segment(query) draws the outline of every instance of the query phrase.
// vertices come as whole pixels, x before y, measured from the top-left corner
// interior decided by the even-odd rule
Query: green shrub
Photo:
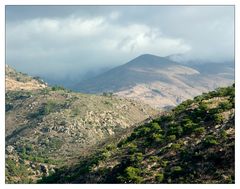
[[[170,122],[174,120],[174,115],[170,114],[171,115],[165,115],[161,116],[160,121],[161,122]]]
[[[167,134],[170,135],[174,135],[181,136],[183,132],[183,129],[180,125],[176,124],[170,124],[168,127],[168,129]]]
[[[168,141],[175,141],[176,140],[176,136],[174,135],[170,135],[167,137]]]
[[[151,137],[151,141],[158,143],[163,141],[163,136],[160,134],[153,133]]]
[[[213,117],[213,121],[217,124],[219,124],[223,122],[224,118],[221,114],[214,114]]]
[[[140,164],[142,162],[143,158],[143,154],[141,153],[136,153],[132,155],[131,154],[130,159],[131,163],[136,166]]]
[[[163,160],[162,159],[161,164],[162,167],[166,167],[168,165],[169,161],[167,160]]]
[[[152,163],[153,160],[153,162],[157,162],[160,158],[157,156],[150,156],[149,159]]]
[[[199,102],[203,100],[204,98],[204,96],[200,95],[195,97],[194,96],[194,101]]]
[[[183,127],[183,132],[186,134],[188,134],[192,132],[198,125],[195,123],[186,123],[188,124],[184,124]]]
[[[182,170],[183,169],[179,166],[175,166],[171,168],[171,172],[174,173],[180,173]]]
[[[65,88],[61,86],[54,86],[51,88],[52,90],[53,91],[65,90]]]
[[[228,110],[232,108],[232,106],[231,102],[227,101],[225,102],[223,102],[219,103],[218,108],[222,109],[224,112],[224,110]]]
[[[154,122],[152,124],[151,122],[150,128],[152,132],[162,132],[162,130],[158,123]]]
[[[205,128],[203,127],[199,127],[195,129],[194,128],[194,132],[199,135],[203,134],[205,132]]]
[[[159,173],[155,176],[155,180],[160,183],[164,180],[164,174],[163,173]]]
[[[175,144],[173,144],[171,145],[171,149],[175,150],[179,150],[181,147],[181,145],[177,143]]]
[[[220,134],[221,136],[224,140],[227,139],[227,132],[225,130],[221,130]]]
[[[137,168],[130,166],[128,167],[124,170],[124,176],[121,176],[117,178],[122,182],[131,183],[140,183],[144,180],[143,179],[140,175],[141,174],[141,170]]]
[[[204,141],[204,144],[207,146],[215,145],[219,144],[215,137],[211,135],[210,135],[206,136],[206,137]]]
[[[131,154],[132,154],[138,151],[137,145],[133,143],[129,143],[126,147],[128,148],[128,152]]]

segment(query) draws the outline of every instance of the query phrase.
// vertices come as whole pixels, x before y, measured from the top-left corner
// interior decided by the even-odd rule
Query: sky
[[[206,61],[217,62],[230,61],[234,59],[234,6],[6,6],[6,63],[12,66],[18,70],[29,74],[43,77],[49,80],[70,81],[80,80],[108,69],[125,63],[142,54],[152,54],[160,56],[168,56],[174,54],[181,54],[185,57],[190,60],[200,59]]]

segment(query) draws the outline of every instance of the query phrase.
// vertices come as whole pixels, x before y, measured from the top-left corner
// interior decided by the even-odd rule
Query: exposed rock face
[[[12,154],[14,150],[14,147],[10,145],[6,147],[6,150],[7,154]]]

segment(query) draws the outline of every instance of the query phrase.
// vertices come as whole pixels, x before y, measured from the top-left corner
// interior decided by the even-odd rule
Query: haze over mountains
[[[114,68],[93,78],[81,82],[74,87],[75,90],[86,93],[95,93],[112,92],[117,95],[141,101],[150,105],[153,107],[162,108],[168,108],[176,105],[185,100],[200,94],[214,89],[221,86],[227,86],[233,83],[234,79],[234,63],[230,62],[222,63],[217,63],[207,62],[201,63],[197,62],[196,65],[192,62],[188,64],[184,63],[179,63],[172,61],[170,57],[161,57],[149,54],[145,54],[140,56],[139,56],[125,64]]]

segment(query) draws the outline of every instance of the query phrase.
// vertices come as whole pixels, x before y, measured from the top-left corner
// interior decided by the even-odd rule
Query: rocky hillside
[[[147,105],[138,103],[132,100],[128,100],[105,93],[104,95],[89,95],[72,92],[61,87],[47,87],[43,83],[44,87],[31,87],[23,88],[22,83],[27,84],[36,82],[32,78],[13,71],[7,71],[6,76],[15,82],[15,87],[10,87],[7,81],[6,86],[6,175],[6,183],[25,183],[32,182],[54,171],[56,167],[70,162],[77,156],[84,156],[94,152],[97,144],[103,143],[107,140],[111,140],[116,135],[120,136],[130,130],[139,123],[152,116],[160,113]]]
[[[110,144],[93,155],[83,159],[79,159],[79,162],[62,168],[39,182],[42,183],[235,183],[234,165],[235,143],[235,128],[234,124],[235,120],[235,97],[234,93],[235,89],[234,86],[219,89],[196,97],[192,100],[188,100],[182,103],[170,112],[163,115],[149,123],[138,127],[134,130],[130,136],[117,143]]]
[[[94,78],[82,82],[75,86],[75,89],[81,92],[88,93],[95,93],[112,92],[120,96],[142,101],[156,108],[167,108],[175,106],[185,100],[193,98],[195,96],[199,95],[203,92],[207,92],[221,86],[227,86],[234,82],[234,69],[231,64],[217,64],[217,70],[216,68],[216,64],[206,63],[203,65],[196,65],[192,66],[175,62],[166,57],[162,57],[146,54],[138,57],[125,64],[110,70]]]
[[[18,72],[14,69],[8,65],[6,65],[5,70],[6,78],[5,76],[6,85],[6,89],[7,91],[12,90],[31,90],[42,89],[48,86],[47,85],[47,84],[37,77],[31,77],[26,74],[19,72]]]

